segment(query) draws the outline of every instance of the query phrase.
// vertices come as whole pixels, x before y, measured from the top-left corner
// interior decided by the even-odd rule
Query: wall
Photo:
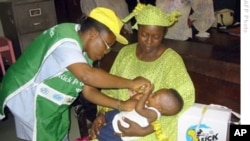
[[[0,36],[4,36],[2,25],[1,18],[0,21]],[[0,2],[7,1],[9,0],[0,0]],[[0,11],[1,13],[1,8]]]
[[[1,20],[0,21],[0,36],[4,36],[2,25]],[[1,11],[0,10],[0,12],[1,12]]]
[[[240,0],[213,0],[214,4],[214,9],[215,11],[220,10],[225,8],[232,9],[234,12],[235,20],[239,22],[240,22]]]

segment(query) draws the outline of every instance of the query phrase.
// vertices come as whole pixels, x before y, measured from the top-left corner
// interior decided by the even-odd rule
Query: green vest
[[[35,99],[35,111],[36,119],[35,119],[33,140],[42,141],[59,141],[63,139],[68,132],[70,123],[69,106],[75,99],[77,97],[83,86],[83,83],[78,80],[72,73],[65,69],[64,71],[58,72],[52,76],[48,76],[42,83],[37,84],[36,94]],[[69,41],[76,43],[82,49],[82,42],[76,30],[76,25],[69,23],[63,23],[55,26],[45,31],[34,40],[20,57],[8,70],[6,74],[3,79],[2,84],[0,88],[0,119],[5,117],[4,112],[4,108],[8,99],[10,99],[15,95],[19,94],[19,92],[24,90],[33,84],[39,72],[40,66],[47,58],[62,42]],[[85,57],[88,63],[88,64],[92,65],[93,61],[86,55]]]

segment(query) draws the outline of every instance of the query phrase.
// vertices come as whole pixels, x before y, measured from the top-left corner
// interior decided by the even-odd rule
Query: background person
[[[91,10],[97,7],[104,7],[114,10],[117,15],[120,19],[122,19],[126,17],[129,13],[128,4],[127,6],[126,0],[81,0],[80,5],[81,3],[81,10],[84,14],[88,15]],[[134,33],[131,27],[131,23],[129,22],[127,23],[125,23],[122,32],[123,35],[130,34]]]
[[[190,38],[192,38],[192,30],[191,25],[192,27],[192,22],[189,18],[191,11],[192,8],[190,0],[156,0],[156,6],[161,8],[166,12],[168,13],[176,10],[182,14],[178,17],[178,22],[174,23],[172,26],[168,27],[168,31],[165,36],[165,38],[177,40],[187,40]]]

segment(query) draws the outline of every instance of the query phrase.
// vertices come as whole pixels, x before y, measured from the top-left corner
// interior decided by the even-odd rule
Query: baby
[[[125,117],[137,123],[142,127],[146,127],[154,121],[158,120],[159,119],[161,115],[168,116],[174,115],[178,113],[182,109],[183,105],[183,100],[182,98],[177,91],[171,88],[169,89],[164,88],[152,93],[152,88],[150,91],[146,92],[143,94],[138,94],[133,96],[132,98],[134,98],[138,100],[138,102],[134,110],[130,111],[125,111],[113,110],[106,113],[106,125],[101,127],[100,130],[100,134],[96,137],[101,141],[106,141],[104,140],[113,141],[119,141],[123,140],[128,141],[139,139],[141,137],[128,137],[124,136],[120,137],[115,135],[115,133],[121,133],[118,127],[118,121],[120,121],[122,126],[124,127],[128,127],[127,123],[123,121],[124,116]]]

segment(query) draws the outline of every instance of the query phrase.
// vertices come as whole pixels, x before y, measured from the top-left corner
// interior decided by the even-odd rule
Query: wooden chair
[[[6,71],[5,65],[3,60],[3,56],[6,57],[10,58],[11,63],[14,63],[16,60],[14,53],[14,52],[13,48],[12,43],[8,38],[4,37],[0,37],[0,62],[1,70],[3,74],[4,75]],[[8,53],[8,56],[6,56],[6,53]]]

